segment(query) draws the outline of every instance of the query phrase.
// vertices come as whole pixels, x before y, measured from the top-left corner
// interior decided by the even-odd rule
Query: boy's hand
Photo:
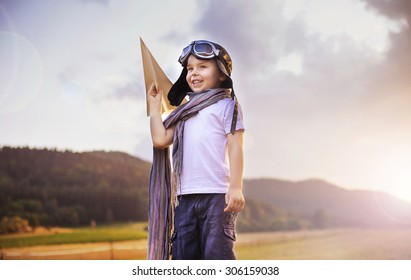
[[[150,107],[150,111],[159,110],[161,110],[161,103],[162,95],[162,91],[157,85],[153,84],[152,84],[147,95]]]
[[[225,198],[227,206],[225,207],[224,212],[239,212],[243,209],[245,204],[245,200],[242,191],[239,189],[228,189],[230,190],[226,193]]]

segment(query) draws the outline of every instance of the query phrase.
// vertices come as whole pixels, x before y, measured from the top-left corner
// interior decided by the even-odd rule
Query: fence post
[[[113,260],[114,260],[114,253],[113,242],[111,241],[109,242],[110,248],[110,259]]]

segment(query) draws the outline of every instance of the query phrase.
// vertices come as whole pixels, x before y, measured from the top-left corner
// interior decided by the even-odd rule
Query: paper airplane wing
[[[172,83],[165,74],[141,38],[140,37],[140,42],[142,58],[144,75],[145,84],[146,92],[146,97],[150,87],[153,83],[157,84],[159,88],[163,90],[162,103],[162,113],[164,112],[168,115],[175,107],[170,104],[166,95],[169,91],[172,86]],[[146,102],[147,116],[150,116],[149,106],[147,98],[146,98]]]

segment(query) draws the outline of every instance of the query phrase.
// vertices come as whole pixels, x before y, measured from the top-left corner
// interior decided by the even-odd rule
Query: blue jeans
[[[236,236],[235,225],[238,212],[224,212],[225,202],[225,194],[191,194],[189,195],[183,195],[179,197],[179,204],[175,210],[174,231],[172,237],[172,260],[193,260],[200,259],[231,260],[236,259],[233,249]]]

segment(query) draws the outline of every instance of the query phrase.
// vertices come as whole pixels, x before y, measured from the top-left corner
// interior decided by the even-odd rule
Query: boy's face
[[[226,77],[219,69],[215,60],[216,59],[206,60],[201,60],[192,55],[188,58],[187,67],[187,73],[186,80],[189,86],[193,92],[200,92],[208,89],[215,88],[219,87]]]

